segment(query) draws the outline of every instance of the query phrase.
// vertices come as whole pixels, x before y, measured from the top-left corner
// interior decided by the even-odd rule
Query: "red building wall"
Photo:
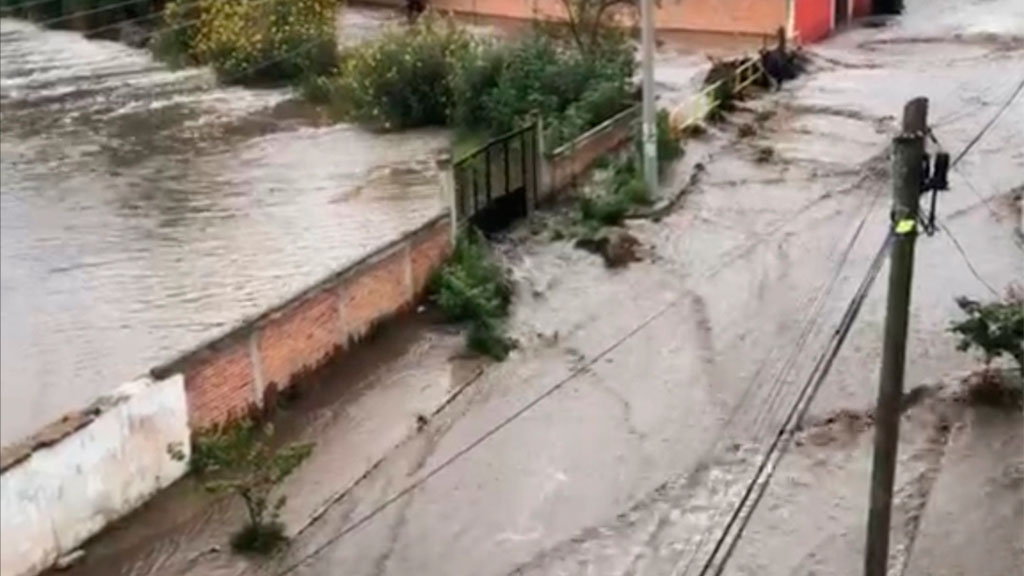
[[[872,11],[872,0],[853,0],[853,6],[852,11],[854,17],[861,17],[870,15]]]
[[[794,0],[794,28],[801,43],[811,43],[827,37],[833,28],[833,0]]]

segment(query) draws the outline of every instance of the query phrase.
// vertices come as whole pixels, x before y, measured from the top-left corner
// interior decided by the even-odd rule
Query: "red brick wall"
[[[189,425],[192,430],[198,430],[223,421],[232,416],[243,413],[254,401],[254,378],[247,339],[240,338],[221,349],[208,352],[205,356],[187,366],[184,372],[186,396],[189,414]]]
[[[341,304],[342,308],[343,337],[347,340],[360,338],[377,320],[391,315],[410,304],[411,285],[409,255],[404,247],[400,247],[376,262],[364,273],[355,277],[342,288]]]
[[[305,369],[314,367],[324,360],[340,342],[339,302],[337,289],[329,287],[299,302],[293,307],[268,320],[258,331],[258,356],[262,377],[261,388],[274,384],[278,390],[285,387],[293,375]],[[260,389],[259,396],[264,394]]]
[[[445,216],[437,218],[422,228],[319,284],[288,302],[172,363],[154,370],[154,375],[179,371],[184,373],[190,428],[196,431],[245,413],[260,404],[267,388],[285,389],[295,376],[320,366],[337,350],[342,350],[363,336],[371,326],[413,305],[422,292],[430,275],[445,259],[451,248],[450,220]]]

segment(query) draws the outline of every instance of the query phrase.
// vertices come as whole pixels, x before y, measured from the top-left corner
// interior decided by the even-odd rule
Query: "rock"
[[[637,255],[637,250],[640,246],[639,240],[627,231],[619,229],[601,231],[597,236],[578,239],[575,244],[576,247],[602,256],[606,266],[610,268],[618,268],[642,259]]]
[[[85,554],[84,550],[81,549],[77,549],[58,558],[54,566],[56,569],[61,571],[69,569],[78,563],[84,558]]]

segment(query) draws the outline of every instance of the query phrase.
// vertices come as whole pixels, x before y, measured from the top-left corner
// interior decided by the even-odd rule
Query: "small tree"
[[[581,53],[590,54],[600,47],[609,34],[616,30],[615,15],[625,12],[635,17],[637,13],[638,4],[637,0],[560,0],[567,20],[566,24],[573,41]]]
[[[1003,355],[1007,355],[1014,359],[1024,375],[1024,292],[1019,288],[1011,287],[1003,300],[983,303],[964,297],[956,298],[957,304],[968,318],[951,323],[950,331],[959,336],[958,349],[962,351],[968,351],[976,347],[983,353],[986,373],[990,368],[992,361]]]
[[[259,426],[246,418],[204,432],[194,440],[189,466],[198,477],[204,489],[215,494],[235,494],[243,501],[248,517],[248,523],[232,537],[231,544],[235,550],[243,552],[270,553],[285,541],[284,527],[279,520],[280,512],[286,502],[286,497],[282,495],[275,500],[271,498],[274,488],[295,470],[312,452],[313,444],[305,443],[276,448],[271,445],[274,430],[271,425]],[[171,455],[180,461],[185,458],[182,451],[172,448]]]

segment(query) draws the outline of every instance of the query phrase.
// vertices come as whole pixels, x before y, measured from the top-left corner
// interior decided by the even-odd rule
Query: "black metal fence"
[[[538,191],[538,173],[537,124],[532,124],[492,140],[456,162],[453,167],[454,172],[456,208],[460,224],[468,223],[487,233],[496,232],[506,227],[515,220],[526,215],[529,203],[536,200]]]

